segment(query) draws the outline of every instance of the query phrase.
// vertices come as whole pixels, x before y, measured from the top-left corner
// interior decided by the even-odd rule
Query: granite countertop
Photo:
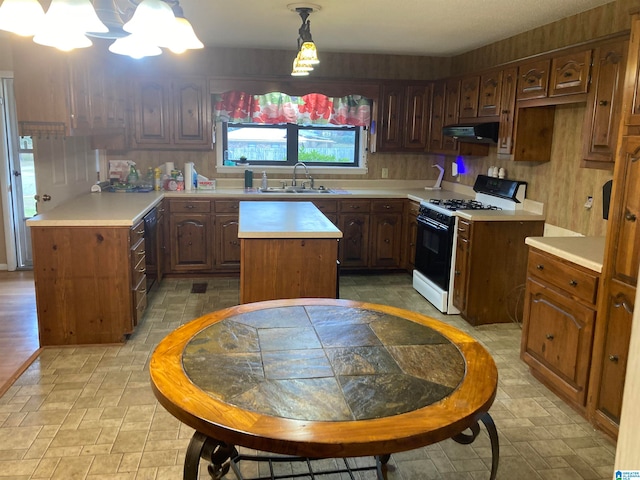
[[[533,247],[599,273],[602,272],[605,244],[605,237],[601,236],[593,237],[571,237],[527,237],[524,243]]]
[[[238,237],[247,239],[251,238],[255,239],[274,238],[342,238],[342,233],[312,202],[270,201],[262,202],[240,201]]]

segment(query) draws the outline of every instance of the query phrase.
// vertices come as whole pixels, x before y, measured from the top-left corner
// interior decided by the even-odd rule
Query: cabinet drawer
[[[370,200],[344,200],[340,202],[340,212],[345,213],[355,212],[362,213],[368,213],[370,209]]]
[[[337,204],[337,200],[313,200],[313,204],[322,212],[326,214],[327,213],[336,213],[338,208]]]
[[[418,202],[410,201],[408,204],[408,214],[411,216],[415,216],[417,217],[419,213],[419,209],[420,205]]]
[[[373,200],[371,203],[371,211],[375,213],[402,213],[403,210],[404,200]]]
[[[531,250],[529,254],[528,274],[540,278],[544,282],[558,287],[570,294],[588,302],[594,304],[596,299],[597,291],[598,275],[594,273],[590,274],[551,256]]]
[[[144,238],[144,222],[145,221],[141,220],[130,229],[130,245],[133,247],[142,239]]]
[[[196,212],[199,213],[209,213],[211,210],[211,202],[208,200],[178,200],[170,199],[170,211],[173,213]]]
[[[239,213],[239,201],[235,200],[225,200],[221,201],[217,200],[215,202],[215,213]]]
[[[471,233],[471,229],[472,227],[471,222],[458,218],[457,225],[457,233],[459,239],[469,240]]]

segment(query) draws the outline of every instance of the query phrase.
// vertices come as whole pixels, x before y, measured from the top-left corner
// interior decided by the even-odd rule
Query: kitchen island
[[[242,201],[240,205],[238,237],[241,243],[240,280],[240,303],[246,303],[266,300],[305,297],[319,297],[336,298],[338,287],[338,242],[343,233],[310,202],[290,202],[274,201],[260,202]]]

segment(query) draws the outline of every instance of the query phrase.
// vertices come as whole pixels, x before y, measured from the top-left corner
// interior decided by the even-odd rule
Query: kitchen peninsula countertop
[[[251,238],[263,239],[268,238],[342,238],[342,232],[311,202],[270,201],[262,202],[240,201],[238,237],[242,239]]]
[[[198,190],[174,192],[167,191],[140,193],[90,193],[81,195],[48,212],[36,216],[26,221],[29,227],[102,226],[129,227],[141,220],[145,213],[155,206],[164,198],[208,198],[214,200],[218,198],[228,199],[273,201],[319,199],[372,198],[386,198],[409,199],[417,202],[432,199],[450,199],[454,198],[473,199],[472,190],[468,187],[464,190],[453,184],[451,189],[432,190],[414,185],[403,188],[392,182],[392,186],[381,185],[382,182],[371,181],[371,187],[363,188],[361,184],[356,188],[348,184],[345,188],[334,188],[338,193],[297,194],[293,193],[261,193],[254,189],[246,191],[242,188],[225,187],[214,190]],[[544,216],[521,210],[517,217],[513,212],[499,211],[484,212],[473,214],[473,220],[484,219],[484,215],[489,215],[491,220],[544,220]]]
[[[533,247],[599,273],[602,272],[605,244],[605,236],[589,237],[570,237],[527,237],[524,243]]]

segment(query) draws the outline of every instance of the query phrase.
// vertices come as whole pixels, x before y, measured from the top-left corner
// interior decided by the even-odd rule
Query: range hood
[[[481,143],[496,144],[498,139],[499,122],[488,122],[490,123],[470,124],[466,124],[450,125],[443,127],[443,134],[446,136],[450,136],[461,142],[474,143]]]

